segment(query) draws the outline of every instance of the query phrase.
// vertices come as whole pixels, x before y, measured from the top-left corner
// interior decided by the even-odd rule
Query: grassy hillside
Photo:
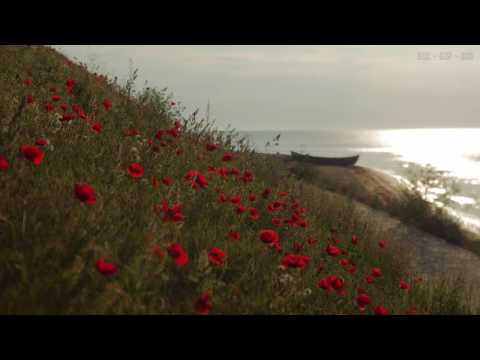
[[[354,212],[347,200],[292,178],[282,161],[259,157],[232,133],[220,133],[207,121],[185,116],[178,105],[163,92],[147,88],[133,95],[131,81],[123,86],[91,73],[48,47],[0,46],[0,221],[0,314],[168,313],[255,314],[352,314],[459,313],[471,311],[458,289],[422,281],[408,268],[408,254],[391,247],[381,225]]]

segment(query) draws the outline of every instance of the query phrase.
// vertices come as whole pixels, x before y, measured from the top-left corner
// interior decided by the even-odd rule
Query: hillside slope
[[[88,71],[48,47],[0,46],[0,188],[3,195],[0,209],[0,313],[69,314],[102,313],[138,313],[345,314],[461,313],[469,310],[457,292],[418,281],[416,274],[409,270],[409,258],[390,244],[387,232],[379,225],[359,216],[348,201],[293,179],[281,161],[259,157],[231,133],[218,132],[206,121],[184,116],[181,107],[165,94],[154,89],[146,89],[134,94],[131,81],[123,86]]]

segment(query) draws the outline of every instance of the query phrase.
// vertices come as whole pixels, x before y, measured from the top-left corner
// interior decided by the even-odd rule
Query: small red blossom
[[[382,272],[380,268],[376,267],[375,266],[372,270],[371,274],[372,276],[378,278],[376,277],[380,277],[382,276]]]
[[[365,293],[361,293],[357,296],[356,301],[357,303],[360,308],[363,309],[368,305],[369,305],[371,301],[369,296]]]
[[[163,219],[164,222],[168,222],[170,221],[174,223],[176,223],[182,220],[183,220],[183,215],[181,211],[183,205],[181,203],[177,203],[170,207],[167,201],[163,200],[161,205],[156,205],[154,209],[157,214],[163,213],[164,214]]]
[[[225,260],[226,255],[225,255],[224,251],[218,248],[214,247],[208,252],[208,256],[209,262],[215,265],[223,265]]]
[[[240,240],[240,231],[236,231],[230,230],[232,231],[229,231],[228,235],[231,239],[236,240]]]
[[[228,201],[228,199],[224,192],[220,192],[218,196],[218,200],[220,203],[224,203]]]
[[[269,229],[264,229],[259,232],[259,234],[260,240],[268,244],[277,243],[279,243],[280,239],[280,238],[277,232],[273,230]]]
[[[368,284],[370,284],[374,282],[375,278],[372,276],[370,275],[366,277],[366,280]]]
[[[252,193],[250,193],[248,197],[249,201],[254,202],[256,199],[256,194]]]
[[[259,219],[260,217],[260,215],[257,209],[255,208],[249,208],[249,212],[250,216],[249,216],[251,220],[255,220],[254,221]]]
[[[73,88],[75,85],[75,81],[72,79],[67,79],[65,83],[65,85],[67,88],[68,89],[73,89]]]
[[[58,95],[54,95],[51,97],[51,101],[56,102],[57,102],[61,100],[61,97]]]
[[[74,192],[76,196],[80,201],[90,205],[92,205],[96,203],[96,193],[94,188],[90,185],[86,183],[77,183],[74,187]]]
[[[341,252],[339,248],[333,245],[329,244],[326,249],[327,254],[331,256],[337,256],[341,254]]]
[[[52,103],[48,102],[50,103],[47,103],[45,107],[47,111],[48,112],[52,112],[55,108],[55,107]]]
[[[272,189],[270,188],[265,188],[263,192],[262,193],[263,198],[268,198],[272,192]]]
[[[375,307],[374,312],[377,315],[389,315],[389,313],[387,309],[382,305],[379,305]]]
[[[358,237],[356,235],[352,235],[351,241],[352,239],[352,244],[356,245],[358,242]]]
[[[218,147],[218,145],[209,143],[208,142],[205,146],[206,151],[215,151]]]
[[[32,104],[34,101],[34,99],[32,95],[27,95],[25,99],[26,99],[26,103],[28,104]]]
[[[189,170],[184,179],[190,181],[193,188],[196,189],[199,187],[203,188],[207,187],[208,184],[205,176],[200,173],[199,171],[195,170]]]
[[[172,243],[172,244],[168,246],[167,250],[169,255],[174,259],[177,266],[180,267],[185,266],[188,262],[188,255],[184,248],[179,244],[177,243]]]
[[[106,99],[105,99],[102,104],[103,104],[103,107],[106,108],[104,109],[108,111],[112,106],[112,102],[110,100]]]
[[[23,145],[20,147],[20,151],[24,158],[32,162],[33,162],[34,165],[39,166],[43,160],[45,155],[43,151],[33,145]]]
[[[35,144],[39,146],[45,146],[47,144],[47,140],[43,138],[38,138],[37,140],[36,138]]]
[[[385,248],[386,244],[386,241],[384,240],[380,240],[378,243],[379,247],[381,248]]]
[[[206,293],[202,294],[199,299],[195,302],[194,307],[196,313],[205,315],[209,313],[211,311],[212,307],[210,294],[206,292]]]
[[[339,263],[341,263],[339,264],[343,267],[345,267],[349,265],[349,260],[345,258],[342,258]]]
[[[402,279],[400,281],[399,288],[403,290],[407,290],[407,292],[410,288],[410,285]]]
[[[144,174],[144,169],[142,165],[138,163],[132,163],[128,168],[127,170],[129,175],[134,178],[139,178],[143,176]]]
[[[272,221],[272,225],[277,225],[277,226],[281,224],[281,219],[276,217],[273,217],[271,223]]]
[[[222,158],[223,161],[228,162],[226,161],[231,161],[233,158],[233,154],[229,152],[225,152]]]
[[[32,79],[28,78],[29,79],[24,80],[24,85],[28,87],[32,85],[33,83]]]
[[[102,124],[99,122],[94,122],[91,127],[95,132],[100,133],[102,130]]]
[[[310,261],[310,257],[308,256],[291,254],[287,254],[282,258],[281,263],[284,267],[291,268],[298,268],[303,269]]]
[[[113,275],[117,272],[117,268],[114,264],[106,262],[104,258],[102,257],[96,261],[96,267],[99,272],[104,275],[109,276]]]
[[[0,171],[4,171],[8,169],[9,165],[9,164],[8,160],[1,155],[0,156]]]
[[[167,176],[166,176],[162,179],[162,183],[167,186],[169,186],[173,184],[173,179],[171,177]]]
[[[150,182],[153,188],[157,188],[159,185],[159,181],[157,177],[155,176],[151,176],[150,178]]]

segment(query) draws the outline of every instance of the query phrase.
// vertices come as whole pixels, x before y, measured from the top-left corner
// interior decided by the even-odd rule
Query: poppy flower
[[[128,173],[131,177],[135,178],[139,178],[143,176],[144,174],[144,169],[142,165],[138,163],[132,163],[128,168]]]
[[[114,264],[106,262],[104,258],[102,257],[96,261],[96,267],[99,272],[104,275],[108,276],[113,275],[117,272],[117,268]]]
[[[60,107],[65,113],[67,111],[68,107],[68,105],[67,104],[64,104],[60,105]]]
[[[32,95],[27,95],[26,98],[26,103],[28,104],[32,104],[34,101],[34,99]]]
[[[374,277],[380,277],[382,276],[382,272],[380,268],[376,267],[375,266],[372,270],[371,275]]]
[[[356,301],[359,307],[364,309],[367,305],[369,305],[371,301],[369,296],[366,293],[362,292],[356,297]]]
[[[67,79],[65,83],[65,85],[68,89],[72,89],[75,85],[75,81],[72,79]]]
[[[192,187],[196,189],[197,187],[205,188],[208,184],[205,176],[200,173],[199,171],[195,170],[189,170],[185,176],[185,180],[187,180],[191,181]]]
[[[41,146],[45,146],[47,144],[47,140],[43,138],[38,138],[35,142],[36,145]]]
[[[168,254],[174,259],[177,266],[181,267],[187,264],[188,262],[188,255],[187,253],[181,245],[177,243],[173,243],[167,248]]]
[[[281,223],[281,219],[279,218],[273,217],[271,223],[272,221],[272,225],[280,225]]]
[[[229,175],[238,175],[240,174],[240,170],[238,168],[234,167],[232,167],[228,172]]]
[[[220,249],[215,247],[208,252],[208,256],[209,262],[215,265],[223,265],[226,256],[224,252]]]
[[[352,244],[356,245],[358,242],[358,237],[356,235],[352,235],[352,239],[350,240],[352,240]]]
[[[256,221],[254,220],[258,220],[260,217],[260,215],[257,209],[255,208],[249,208],[249,210],[248,210],[250,214],[250,219]]]
[[[162,182],[163,184],[168,186],[172,185],[173,181],[172,178],[168,177],[170,176],[165,176],[162,180]]]
[[[208,142],[205,146],[206,151],[213,151],[217,149],[218,147],[218,145],[209,143]]]
[[[250,169],[246,169],[241,179],[246,183],[246,182],[250,182],[253,181],[253,173]]]
[[[389,313],[387,309],[382,305],[379,305],[375,307],[374,312],[377,315],[389,315]]]
[[[231,239],[235,240],[239,240],[240,238],[240,231],[235,231],[231,230],[228,235]]]
[[[237,204],[235,205],[236,209],[236,212],[239,214],[241,214],[248,210],[247,209],[243,204]]]
[[[284,267],[291,268],[298,268],[303,269],[310,261],[310,257],[308,256],[291,254],[287,254],[282,258],[281,263]]]
[[[225,152],[222,158],[223,161],[228,162],[226,161],[231,161],[233,158],[233,154],[229,152]]]
[[[7,159],[0,155],[0,171],[4,171],[8,169],[9,165],[9,163]]]
[[[32,85],[33,83],[32,79],[29,78],[29,79],[24,80],[24,85],[28,87]]]
[[[241,202],[241,197],[238,195],[234,196],[233,195],[230,199],[230,202],[233,204],[240,204]]]
[[[166,254],[165,250],[160,246],[156,244],[152,248],[152,253],[156,256],[160,258],[163,258]]]
[[[55,108],[55,107],[52,103],[48,102],[50,103],[47,103],[45,107],[47,111],[48,112],[52,112]]]
[[[333,288],[333,283],[337,281],[337,276],[333,275],[329,275],[325,277],[318,282],[317,287],[323,289],[328,292],[330,292]],[[338,287],[339,285],[340,284],[335,285]]]
[[[205,293],[201,295],[199,299],[195,302],[194,307],[196,313],[205,315],[209,313],[212,309],[211,298],[209,293],[205,292]]]
[[[281,197],[285,197],[289,195],[289,193],[287,192],[279,192],[279,196]]]
[[[399,288],[403,290],[407,290],[407,292],[410,288],[410,285],[402,279],[400,281]]]
[[[102,129],[102,124],[100,122],[97,122],[93,123],[91,127],[95,132],[100,133]]]
[[[34,163],[34,165],[39,166],[43,160],[45,155],[40,149],[33,145],[23,145],[20,147],[20,151],[24,158]]]
[[[74,187],[74,191],[76,196],[80,201],[85,203],[91,205],[96,203],[96,196],[95,189],[90,185],[86,183],[77,183]]]
[[[265,188],[262,194],[262,195],[264,198],[268,198],[269,196],[272,192],[271,188]]]
[[[378,243],[379,247],[381,248],[385,248],[386,244],[386,241],[384,240],[380,240]]]
[[[103,107],[106,108],[104,109],[108,111],[112,106],[112,102],[110,100],[106,99],[105,99],[102,104],[103,104]]]
[[[280,239],[278,234],[276,231],[269,229],[264,229],[259,232],[259,234],[260,240],[268,244],[277,243],[281,240]]]
[[[218,201],[221,203],[224,203],[228,201],[228,199],[226,195],[224,194],[226,193],[220,192],[218,197]]]
[[[372,276],[370,275],[366,277],[366,280],[368,284],[369,284],[373,283],[375,278]]]
[[[51,101],[56,102],[57,102],[61,100],[61,97],[58,95],[54,95],[51,97]]]
[[[326,252],[331,256],[337,256],[341,254],[341,252],[339,248],[333,245],[329,244],[326,249]]]
[[[345,281],[344,279],[340,277],[336,277],[331,283],[333,288],[338,291],[343,289],[345,285]]]
[[[153,188],[157,188],[159,186],[159,182],[156,176],[151,176],[150,178],[150,182]]]
[[[344,258],[342,258],[339,263],[340,263],[341,266],[344,267],[348,266],[349,262],[348,259]]]
[[[164,214],[163,219],[164,223],[170,221],[174,223],[176,223],[182,220],[183,219],[183,215],[181,211],[183,205],[181,203],[177,203],[171,207],[169,207],[168,203],[165,199],[164,201],[163,199],[161,207],[160,205],[156,205],[154,210],[158,213],[162,213]]]
[[[254,201],[256,200],[256,194],[252,193],[250,193],[248,197],[249,201],[253,202]]]

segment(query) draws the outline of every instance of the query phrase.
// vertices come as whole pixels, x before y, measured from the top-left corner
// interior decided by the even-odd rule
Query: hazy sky
[[[55,47],[80,61],[96,65],[100,72],[125,79],[128,73],[130,59],[139,71],[138,86],[142,88],[146,79],[150,87],[167,88],[174,94],[175,99],[185,105],[190,112],[199,107],[202,115],[209,100],[212,114],[221,129],[229,124],[238,130],[303,130],[367,128],[450,127],[480,127],[480,46],[234,46],[87,45],[83,46],[64,45]]]

